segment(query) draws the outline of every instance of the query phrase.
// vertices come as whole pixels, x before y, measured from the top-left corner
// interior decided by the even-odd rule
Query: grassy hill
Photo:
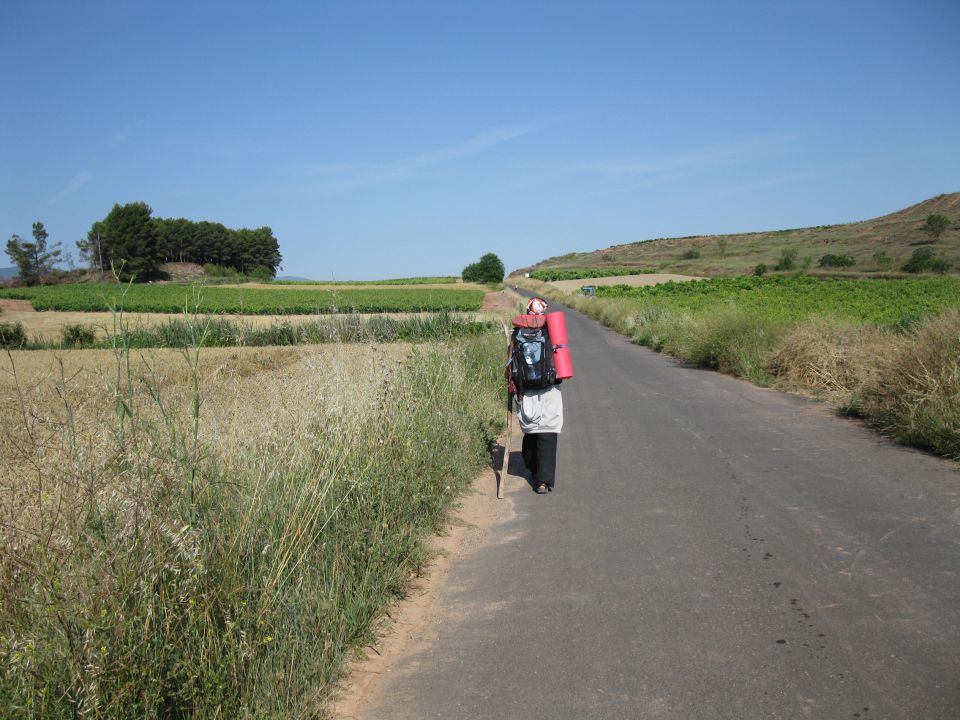
[[[540,269],[589,268],[641,268],[681,274],[709,276],[732,276],[750,273],[761,262],[773,269],[785,251],[795,252],[797,269],[807,265],[811,274],[858,275],[865,273],[897,273],[918,247],[931,247],[938,256],[951,261],[954,273],[960,271],[960,192],[937,196],[897,212],[877,218],[854,223],[736,234],[665,238],[618,245],[586,253],[571,253],[542,261],[533,267],[516,270],[513,275]],[[923,227],[930,214],[945,215],[951,224],[936,243]],[[820,259],[827,254],[852,256],[854,264],[848,268],[818,267]]]

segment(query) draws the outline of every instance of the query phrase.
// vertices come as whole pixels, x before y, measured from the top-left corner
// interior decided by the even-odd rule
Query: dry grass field
[[[129,369],[134,407],[130,408],[148,425],[172,421],[190,425],[192,383],[196,380],[202,389],[202,421],[199,425],[199,441],[230,457],[239,449],[295,436],[304,428],[336,418],[339,423],[351,423],[353,415],[366,406],[386,376],[410,351],[410,346],[398,343],[373,346],[335,345],[268,348],[204,349],[200,355],[195,374],[183,351],[167,349],[131,353]],[[57,469],[74,466],[78,474],[94,471],[83,462],[103,456],[115,439],[106,431],[115,421],[117,383],[126,384],[127,363],[119,368],[112,350],[71,350],[67,351],[13,351],[3,358],[0,376],[0,458],[4,464],[2,521],[5,526],[20,526],[26,517],[24,506],[10,500],[32,486],[38,476],[55,476]],[[155,402],[150,392],[162,389],[163,405]]]
[[[369,640],[371,623],[425,561],[423,535],[438,529],[458,492],[489,459],[489,446],[501,426],[501,337],[486,335],[451,342],[305,345],[293,347],[215,349],[10,351],[0,365],[0,583],[0,704],[11,717],[322,717],[328,693],[350,648]]]

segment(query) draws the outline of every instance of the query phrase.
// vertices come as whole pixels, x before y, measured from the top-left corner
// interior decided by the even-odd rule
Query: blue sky
[[[485,252],[497,252],[510,270],[556,254],[657,237],[795,227],[858,220],[889,212],[937,194],[960,190],[959,1],[922,1],[588,2],[107,2],[80,2],[4,2],[0,9],[0,233],[27,235],[36,219],[68,247],[117,202],[147,201],[157,216],[219,221],[230,227],[270,226],[280,240],[284,274],[326,279],[368,279],[457,273]]]

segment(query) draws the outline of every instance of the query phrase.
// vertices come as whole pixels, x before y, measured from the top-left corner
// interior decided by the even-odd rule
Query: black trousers
[[[527,433],[523,435],[522,448],[522,455],[526,466],[532,473],[534,485],[545,483],[550,489],[554,487],[556,467],[557,433]]]

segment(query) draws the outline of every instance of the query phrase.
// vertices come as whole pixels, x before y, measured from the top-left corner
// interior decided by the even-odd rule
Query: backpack
[[[519,316],[523,318],[537,317],[537,321],[523,322],[523,326],[515,326],[512,333],[511,373],[513,381],[520,394],[529,389],[533,390],[548,388],[556,383],[556,372],[553,360],[553,347],[550,341],[548,329],[541,316]]]

